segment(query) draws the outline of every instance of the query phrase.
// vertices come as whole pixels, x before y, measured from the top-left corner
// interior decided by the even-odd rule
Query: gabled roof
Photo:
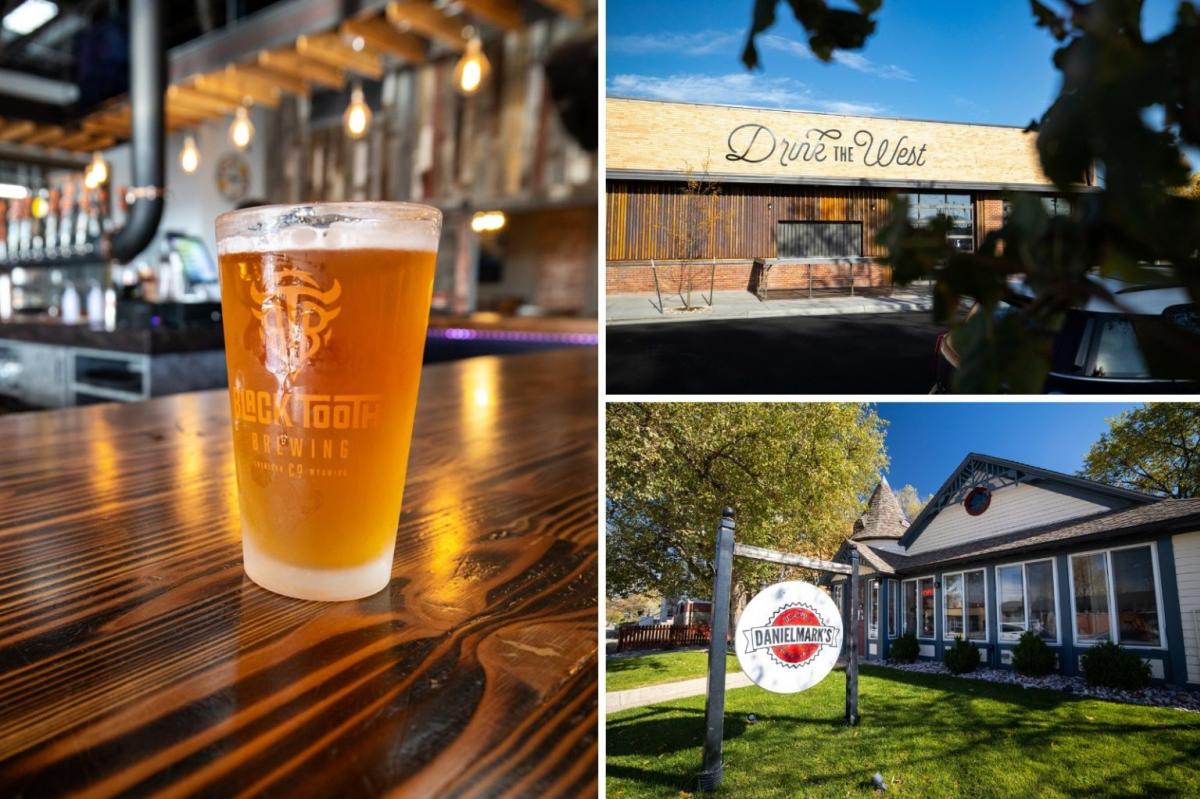
[[[1040,527],[977,540],[958,545],[909,556],[885,550],[872,549],[873,560],[882,560],[886,566],[886,571],[911,573],[915,570],[938,568],[960,561],[982,559],[1028,551],[1053,548],[1066,543],[1070,544],[1134,534],[1155,534],[1200,531],[1200,498],[1187,499],[1164,499],[1130,508],[1106,511],[1081,518],[1062,521]],[[866,545],[858,544],[859,552],[866,559]]]
[[[931,498],[900,540],[901,546],[908,547],[941,509],[959,500],[970,487],[989,479],[1006,481],[1013,484],[1035,480],[1052,482],[1110,496],[1138,505],[1161,502],[1162,498],[1140,492],[1122,488],[1076,476],[1001,458],[970,452]]]
[[[869,500],[867,508],[854,524],[851,540],[860,541],[875,539],[901,539],[908,526],[908,521],[885,477],[881,477]]]

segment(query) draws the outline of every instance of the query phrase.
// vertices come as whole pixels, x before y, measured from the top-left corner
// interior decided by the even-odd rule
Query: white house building
[[[1178,684],[1200,685],[1200,499],[1165,499],[987,455],[969,454],[909,524],[885,479],[877,486],[852,535],[834,558],[845,563],[852,547],[860,552],[860,597],[864,620],[860,652],[868,660],[887,659],[890,644],[900,633],[913,630],[919,641],[921,658],[938,660],[959,635],[979,646],[984,666],[1011,667],[1011,649],[1025,630],[1037,632],[1057,654],[1062,673],[1078,674],[1080,654],[1097,642],[1112,640],[1148,659],[1155,679]],[[833,595],[848,619],[847,577],[831,579]]]

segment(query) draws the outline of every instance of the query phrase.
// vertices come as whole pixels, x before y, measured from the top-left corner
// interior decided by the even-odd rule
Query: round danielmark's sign
[[[810,583],[793,581],[771,585],[754,597],[742,613],[736,632],[736,651],[743,672],[762,688],[777,693],[794,693],[813,687],[831,671],[838,657],[842,643],[843,624],[838,608],[828,595]]]

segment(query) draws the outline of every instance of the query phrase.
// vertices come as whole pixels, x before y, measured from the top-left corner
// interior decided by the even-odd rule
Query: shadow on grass
[[[769,733],[756,744],[791,742],[821,742],[803,778],[808,790],[840,790],[837,785],[852,784],[870,791],[869,775],[880,770],[888,780],[895,773],[922,780],[938,772],[958,774],[956,784],[987,790],[989,777],[1002,781],[992,786],[995,796],[1008,795],[1019,785],[1041,785],[1048,793],[1096,796],[1200,796],[1200,774],[1190,769],[1200,756],[1200,721],[1194,714],[1153,718],[1111,707],[1098,711],[1072,707],[1085,699],[1055,692],[879,668],[862,670],[876,684],[862,687],[863,726],[848,730],[836,710],[801,715],[760,711],[758,729]],[[692,790],[704,742],[703,709],[674,703],[646,707],[608,723],[608,755],[627,762],[608,761],[608,776],[644,785],[656,795],[663,789]],[[730,744],[743,736],[748,728],[743,707],[725,716],[725,741]],[[1076,757],[1094,759],[1101,767],[1089,775],[1075,768]],[[1017,768],[1031,776],[1026,782],[1005,783],[1002,774]],[[982,764],[978,756],[991,752]]]

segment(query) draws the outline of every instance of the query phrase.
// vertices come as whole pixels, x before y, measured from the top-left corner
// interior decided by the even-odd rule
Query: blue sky
[[[1141,404],[1091,403],[926,402],[922,403],[881,403],[876,406],[878,415],[889,422],[886,435],[886,446],[891,462],[888,481],[896,491],[906,484],[913,484],[924,497],[936,491],[969,451],[992,455],[1073,474],[1082,467],[1084,457],[1090,447],[1108,428],[1106,420]]]
[[[752,4],[750,0],[609,0],[607,7],[607,87],[610,96],[635,97],[1024,126],[1042,114],[1057,92],[1058,78],[1050,60],[1056,44],[1046,30],[1035,28],[1027,0],[884,0],[876,32],[863,50],[838,55],[838,62],[826,65],[810,55],[802,29],[781,2],[775,27],[759,40],[761,69],[750,74],[739,61]],[[1145,34],[1151,38],[1170,28],[1179,0],[1146,0],[1143,21]]]

